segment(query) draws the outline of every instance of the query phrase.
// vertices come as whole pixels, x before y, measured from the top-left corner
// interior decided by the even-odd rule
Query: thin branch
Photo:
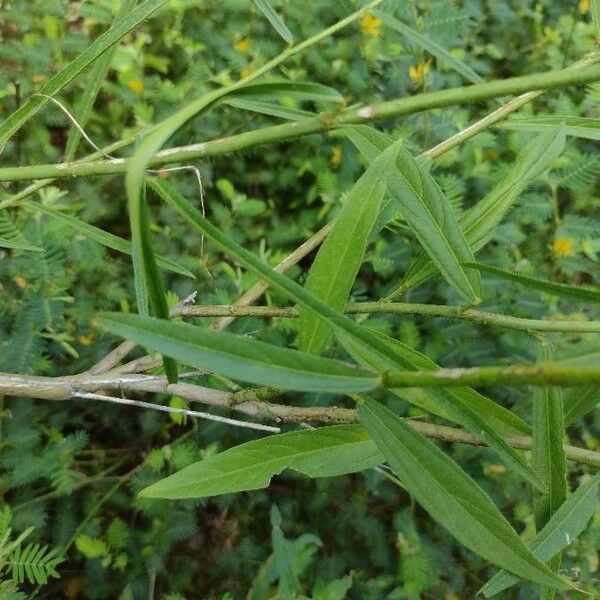
[[[390,372],[381,375],[381,385],[386,388],[417,387],[436,387],[459,386],[479,387],[493,385],[502,385],[517,386],[530,385],[583,386],[600,384],[600,366],[587,366],[577,367],[551,362],[532,365],[518,365],[463,368],[446,368],[430,371]]]
[[[537,331],[542,332],[595,333],[600,333],[600,321],[542,320],[514,317],[501,314],[452,306],[405,303],[371,302],[351,303],[345,309],[345,314],[368,314],[379,313],[402,314],[415,314],[428,316],[471,321],[483,325],[494,326],[529,332]],[[231,319],[243,316],[289,318],[297,318],[300,312],[294,307],[240,306],[236,303],[232,305],[211,305],[187,306],[174,311],[173,316],[202,317],[227,317]]]
[[[75,392],[72,397],[78,398],[101,401],[147,409],[188,416],[200,418],[238,427],[275,433],[280,433],[280,428],[261,424],[237,420],[222,416],[204,412],[172,407],[148,402],[110,396],[87,392]]]
[[[202,143],[159,151],[150,162],[149,167],[158,167],[175,163],[186,162],[252,148],[268,143],[275,143],[354,124],[367,123],[379,120],[408,115],[432,109],[451,106],[543,89],[555,89],[572,85],[580,85],[600,80],[600,66],[591,66],[574,69],[570,68],[437,91],[341,111],[337,114],[325,115],[284,124],[268,127]],[[69,163],[0,168],[0,181],[13,181],[29,179],[58,178],[122,173],[127,170],[130,158],[82,163]]]
[[[214,407],[232,410],[254,418],[298,423],[309,422],[328,424],[358,423],[358,416],[356,410],[340,407],[299,407],[270,403],[260,398],[274,396],[276,392],[268,389],[228,392],[185,383],[169,384],[166,378],[141,375],[115,377],[107,376],[75,376],[59,378],[27,376],[0,373],[0,395],[17,396],[50,400],[63,400],[75,398],[86,391],[109,389],[122,391],[173,394],[192,402],[198,402]],[[486,447],[486,441],[461,429],[407,419],[410,425],[427,437],[450,443],[461,443]],[[568,458],[576,462],[600,468],[600,453],[565,444],[565,451]],[[531,437],[506,437],[507,442],[513,447],[527,450],[531,448]],[[145,402],[147,408],[162,410],[163,406]]]

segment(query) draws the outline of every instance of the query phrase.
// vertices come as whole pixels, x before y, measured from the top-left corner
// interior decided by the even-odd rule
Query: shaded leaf
[[[598,496],[598,489],[600,482],[600,475],[597,475],[590,480],[580,486],[561,506],[552,516],[548,522],[532,541],[530,547],[536,557],[542,561],[547,562],[578,538],[596,511]],[[502,570],[489,580],[479,592],[487,598],[499,593],[519,582],[519,578]]]
[[[490,499],[469,475],[433,443],[407,425],[394,413],[382,405],[372,400],[365,400],[359,404],[359,414],[362,422],[389,463],[402,484],[439,524],[444,527],[461,543],[491,563],[498,565],[526,579],[558,589],[565,589],[570,585],[565,579],[557,575],[533,555]]]
[[[443,63],[455,70],[469,81],[473,83],[481,83],[485,80],[463,62],[457,59],[441,46],[427,36],[420,33],[389,15],[381,11],[377,11],[376,14],[387,25],[398,32],[409,40],[414,44],[425,50],[437,58]]]
[[[293,43],[293,37],[291,33],[280,16],[276,13],[271,4],[268,0],[253,0],[254,3],[268,20],[280,36],[289,44]]]
[[[160,8],[166,5],[169,0],[146,0],[124,18],[120,20],[111,28],[99,36],[80,54],[57,73],[46,83],[40,88],[39,93],[49,96],[54,96],[88,66],[96,60],[106,51],[117,43],[128,33],[149,17]],[[48,99],[38,96],[33,96],[26,100],[21,107],[0,124],[0,147],[36,112],[47,103]]]
[[[476,269],[482,272],[489,273],[501,279],[512,281],[523,285],[529,289],[533,289],[564,297],[570,297],[596,303],[600,302],[600,289],[596,289],[579,285],[573,286],[536,278],[516,272],[510,271],[479,263],[471,263],[464,265],[469,268]]]

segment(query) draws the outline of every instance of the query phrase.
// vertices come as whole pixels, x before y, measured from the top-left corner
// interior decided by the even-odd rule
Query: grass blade
[[[464,299],[475,303],[481,296],[481,285],[479,277],[472,277],[463,267],[461,263],[471,262],[460,257],[474,256],[459,226],[455,213],[437,184],[421,163],[413,158],[406,149],[400,149],[396,166],[388,178],[388,190],[409,227],[431,259],[446,279]],[[367,150],[367,159],[372,161],[373,153],[383,151],[387,144],[387,138],[375,134],[364,126],[347,129],[348,136],[361,152]]]
[[[126,17],[121,20],[97,38],[80,54],[51,78],[38,92],[49,96],[53,96],[69,83],[87,67],[118,42],[128,33],[159,9],[167,4],[168,0],[146,0]],[[21,107],[0,124],[0,147],[34,114],[49,100],[39,96],[34,96],[26,100]]]
[[[286,469],[291,469],[312,478],[337,476],[361,471],[379,465],[384,458],[366,431],[360,426],[342,425],[292,432],[251,441],[204,459],[142,490],[139,495],[143,497],[177,499],[206,497],[264,488],[268,486],[273,476],[280,474]]]
[[[374,373],[355,366],[328,359],[307,355],[295,350],[284,348],[249,339],[245,339],[230,333],[207,330],[185,323],[178,323],[132,314],[106,313],[102,316],[103,326],[106,330],[173,358],[191,367],[210,370],[237,380],[284,389],[319,392],[346,393],[372,390],[378,386],[378,379]]]
[[[268,20],[280,36],[289,44],[293,44],[293,36],[281,18],[276,12],[268,0],[253,0],[254,3],[260,11]]]
[[[72,229],[101,244],[106,247],[131,256],[132,249],[129,241],[89,224],[77,218],[63,212],[36,202],[28,201],[24,202],[25,207],[33,211],[40,211],[72,228]],[[157,261],[158,265],[165,269],[191,278],[195,278],[194,274],[170,259],[157,256]]]
[[[542,530],[552,516],[566,500],[567,492],[567,471],[566,458],[563,446],[564,430],[564,420],[562,399],[560,388],[549,386],[535,389],[533,397],[532,438],[532,464],[535,471],[545,484],[547,489],[546,493],[534,492],[534,513],[537,531]],[[548,565],[554,572],[558,573],[561,562],[560,552],[552,558]],[[541,597],[545,600],[552,600],[555,594],[553,589],[542,588]],[[550,360],[550,354],[547,346],[542,346],[540,354],[543,362]]]
[[[533,555],[490,499],[469,475],[433,443],[407,425],[394,413],[382,405],[372,400],[367,400],[359,404],[359,414],[361,421],[389,463],[402,484],[437,522],[445,528],[461,543],[491,563],[498,565],[526,579],[558,589],[566,589],[569,585],[567,581],[553,572]]]
[[[74,116],[81,127],[85,127],[91,115],[95,101],[105,79],[116,48],[116,44],[110,48],[95,62],[89,74],[80,99],[74,111]],[[66,145],[65,154],[65,162],[73,160],[78,145],[81,138],[81,133],[76,127],[72,127],[69,132]],[[121,0],[120,7],[113,22],[113,27],[115,26],[128,15],[136,4],[137,0]]]
[[[389,173],[393,167],[399,150],[399,142],[390,146],[375,159],[353,187],[348,196],[327,237],[322,244],[312,265],[305,285],[306,289],[338,311],[342,311],[348,300],[349,294],[364,257],[368,239],[379,213],[382,199],[385,192]],[[307,353],[320,354],[324,350],[331,338],[333,328],[309,311],[301,309],[299,323],[299,348]]]
[[[506,177],[478,203],[460,216],[459,222],[467,240],[475,253],[487,243],[489,236],[506,215],[519,195],[556,160],[563,150],[565,142],[565,131],[563,127],[558,127],[539,136],[526,145]],[[436,269],[427,255],[421,254],[409,268],[400,286],[389,297],[403,293],[408,289],[420,284],[436,272]]]
[[[425,50],[456,71],[469,81],[473,83],[481,83],[485,80],[481,77],[467,65],[453,56],[441,46],[428,37],[420,33],[389,15],[381,11],[376,11],[377,16],[387,25],[405,37],[413,43]]]
[[[516,272],[510,271],[479,263],[471,263],[464,266],[491,274],[501,279],[516,282],[528,288],[546,292],[553,295],[564,297],[568,297],[596,303],[600,303],[600,290],[588,287],[577,286],[572,286],[551,281],[535,278]]]
[[[530,547],[536,557],[545,563],[549,561],[580,536],[589,521],[596,511],[600,481],[600,475],[596,475],[577,489],[560,507],[552,516],[548,522],[532,541]],[[519,582],[519,578],[505,571],[500,571],[486,583],[480,591],[487,599],[505,590]]]

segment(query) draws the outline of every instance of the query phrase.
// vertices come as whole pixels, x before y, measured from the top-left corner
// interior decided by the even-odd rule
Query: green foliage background
[[[492,572],[485,563],[461,547],[379,472],[313,482],[284,474],[268,490],[199,501],[171,502],[136,499],[135,494],[150,483],[201,458],[251,438],[252,434],[206,422],[181,422],[158,413],[80,403],[2,400],[0,449],[1,489],[16,532],[35,526],[34,538],[65,551],[68,560],[58,568],[63,577],[40,590],[41,598],[147,598],[150,585],[160,598],[267,598],[282,590],[316,599],[471,598]],[[100,333],[93,314],[100,310],[134,310],[130,262],[44,214],[16,207],[0,211],[0,371],[54,375],[82,372],[109,351],[116,341]],[[116,51],[87,130],[100,147],[170,115],[182,102],[250,72],[283,49],[284,42],[248,0],[173,0],[168,8],[126,38]],[[365,167],[349,140],[321,135],[200,162],[209,220],[273,265],[338,213],[341,200]],[[594,43],[585,2],[546,0],[428,0],[421,2],[387,2],[386,10],[443,46],[488,80],[562,67],[580,58]],[[478,257],[483,262],[563,282],[600,284],[599,156],[593,142],[572,138],[554,168],[527,191]],[[288,79],[317,81],[339,90],[352,105],[462,85],[462,77],[382,25],[357,23],[287,62],[282,71]],[[7,0],[0,2],[0,119],[111,24],[119,1]],[[442,365],[494,365],[504,356],[534,361],[537,342],[523,333],[423,317],[373,316],[368,324],[414,346]],[[200,256],[201,242],[166,205],[151,204],[158,252],[177,260],[197,276],[197,282],[166,272],[174,301],[197,289],[201,304],[230,304],[255,281],[208,244]],[[532,134],[499,128],[481,134],[436,161],[434,174],[458,212],[472,205],[501,178]],[[122,177],[66,180],[41,190],[34,200],[129,238]],[[370,250],[352,294],[352,301],[389,295],[419,248],[402,220],[393,221]],[[505,472],[490,450],[456,445],[448,450],[525,532],[533,530],[532,505],[521,481]],[[48,105],[11,140],[0,157],[3,165],[57,162],[63,157],[69,122],[55,106]],[[418,154],[494,108],[490,102],[419,114],[378,124]],[[486,310],[536,318],[599,318],[598,309],[546,296],[485,276]],[[274,2],[296,39],[303,39],[357,9],[359,2]],[[276,121],[222,105],[192,122],[172,141],[174,145],[203,141]],[[599,592],[600,511],[582,538],[565,552],[564,565],[588,592]],[[600,116],[600,84],[548,94],[519,113]],[[295,339],[295,321],[239,318],[231,330],[287,345]],[[437,277],[404,296],[410,302],[459,303],[455,293]],[[560,356],[593,354],[599,345],[592,335],[550,336]],[[600,433],[596,412],[570,428],[572,442],[594,449]],[[497,388],[492,393],[524,417],[531,411],[529,390]],[[192,175],[174,174],[169,177],[186,196],[199,202],[197,185]],[[86,84],[85,73],[60,98],[73,108]],[[401,413],[419,416],[418,412],[390,398],[389,404]],[[307,260],[289,274],[301,282],[311,262]],[[570,470],[572,484],[586,479],[585,467]],[[226,389],[228,382],[208,376],[197,381]],[[409,74],[417,66],[430,65],[422,81]],[[529,599],[533,590],[525,584],[512,598]],[[5,186],[0,201],[20,190],[18,185]],[[266,303],[281,304],[283,299],[268,291]],[[292,556],[290,569],[281,563],[281,553]],[[324,394],[317,400],[325,406],[334,400]],[[298,393],[289,403],[307,402]]]

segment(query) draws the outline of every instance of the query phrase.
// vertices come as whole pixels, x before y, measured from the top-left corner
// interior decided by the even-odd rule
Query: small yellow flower
[[[506,469],[504,465],[498,464],[492,464],[488,465],[487,470],[490,474],[497,475],[502,475],[506,473]]]
[[[93,342],[95,337],[93,332],[88,333],[90,334],[79,336],[78,340],[81,345],[86,346],[90,346]]]
[[[42,84],[46,82],[48,77],[42,74],[34,74],[32,77],[32,82],[35,84]]]
[[[13,278],[15,283],[20,289],[25,289],[29,286],[25,278],[21,276],[17,276]]]
[[[426,76],[430,69],[431,60],[422,61],[417,65],[409,67],[408,75],[412,82],[416,85],[423,85]]]
[[[243,69],[242,69],[240,73],[241,78],[244,79],[248,77],[254,73],[256,69],[252,67],[247,67]]]
[[[331,164],[334,168],[338,168],[340,165],[342,161],[342,151],[341,146],[337,145],[332,147],[331,158],[330,160]]]
[[[579,6],[579,10],[580,14],[586,14],[589,10],[591,6],[591,0],[580,0]]]
[[[361,32],[366,36],[376,38],[380,37],[380,32],[381,20],[370,13],[366,13],[362,18],[360,22]]]
[[[237,41],[234,46],[234,49],[238,52],[242,54],[246,54],[250,51],[251,47],[251,41],[248,37],[244,37]]]
[[[127,85],[132,91],[138,94],[142,92],[144,89],[144,85],[142,81],[135,79],[130,81],[129,81]]]
[[[556,238],[553,243],[553,250],[554,254],[558,257],[569,257],[574,256],[574,240],[570,238]]]

